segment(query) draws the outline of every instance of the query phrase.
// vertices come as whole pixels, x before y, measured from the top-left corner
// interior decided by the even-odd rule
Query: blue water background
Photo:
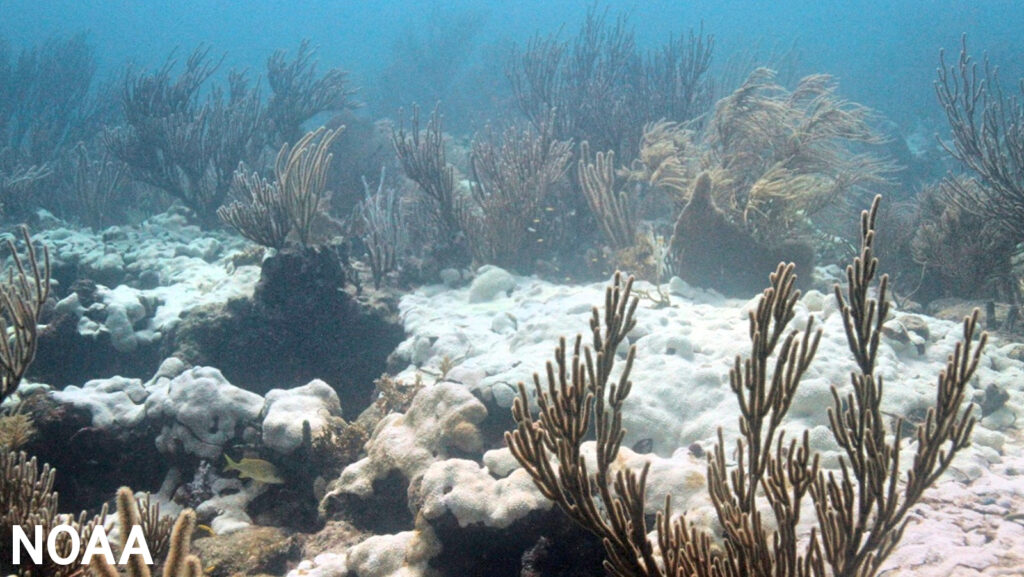
[[[258,73],[274,49],[293,49],[303,37],[318,45],[322,64],[350,70],[355,85],[370,87],[363,96],[372,98],[374,82],[393,57],[395,44],[408,37],[429,38],[450,33],[453,21],[475,27],[475,33],[466,35],[467,62],[504,53],[512,42],[523,42],[533,34],[557,31],[564,24],[564,37],[574,36],[590,2],[525,0],[504,3],[461,0],[434,2],[395,0],[377,2],[249,0],[245,1],[91,0],[0,0],[0,36],[16,49],[86,30],[99,58],[101,74],[121,69],[126,61],[146,69],[158,67],[173,49],[186,53],[199,43],[211,44],[214,54],[226,53],[224,70],[247,68]],[[628,13],[640,44],[653,47],[700,24],[717,38],[716,60],[753,43],[787,45],[795,41],[800,54],[801,72],[825,72],[838,76],[844,96],[871,106],[905,126],[917,117],[939,115],[932,90],[940,47],[957,51],[961,34],[966,33],[973,53],[986,52],[1003,68],[1003,77],[1016,80],[1024,70],[1024,1],[992,0],[815,2],[810,0],[766,1],[656,1],[603,3],[612,13]]]

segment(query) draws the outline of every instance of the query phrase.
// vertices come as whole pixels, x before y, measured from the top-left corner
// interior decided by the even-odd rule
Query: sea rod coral
[[[808,433],[788,437],[782,427],[802,377],[812,361],[823,331],[811,319],[801,331],[789,329],[799,297],[792,265],[779,265],[749,318],[750,357],[736,357],[729,381],[741,409],[739,438],[728,458],[722,431],[708,459],[708,489],[723,531],[721,540],[681,516],[673,516],[670,497],[656,520],[657,543],[649,539],[644,504],[649,464],[637,471],[616,464],[623,436],[622,409],[633,385],[629,377],[637,348],[630,346],[616,382],[612,377],[618,350],[634,327],[637,299],[631,295],[632,281],[618,275],[606,294],[605,310],[592,309],[590,346],[583,347],[581,335],[574,340],[571,358],[564,338],[556,349],[555,363],[548,362],[546,385],[537,374],[533,376],[539,418],[530,416],[530,392],[522,383],[512,411],[518,428],[506,435],[507,444],[543,494],[557,503],[571,518],[603,540],[607,573],[617,576],[875,575],[900,540],[910,511],[969,441],[975,418],[963,408],[965,388],[977,368],[988,335],[975,339],[977,312],[964,321],[962,338],[939,375],[935,402],[913,434],[916,444],[910,469],[900,467],[902,420],[889,435],[880,406],[884,382],[874,371],[882,327],[888,311],[888,277],[883,274],[875,284],[878,263],[873,249],[878,200],[861,217],[861,253],[847,269],[848,288],[834,287],[849,346],[856,362],[849,391],[832,388],[833,403],[828,412],[831,432],[841,452],[838,470],[826,470],[810,447]],[[596,468],[590,467],[580,448],[592,426],[597,438]],[[805,535],[799,518],[809,495],[814,527]]]
[[[16,390],[27,369],[34,359],[38,341],[37,324],[43,306],[49,296],[50,282],[50,265],[49,252],[44,247],[42,263],[38,257],[27,230],[24,226],[21,231],[26,248],[26,257],[21,257],[14,243],[8,239],[7,246],[11,256],[12,264],[0,280],[0,335],[5,335],[0,341],[0,402]]]

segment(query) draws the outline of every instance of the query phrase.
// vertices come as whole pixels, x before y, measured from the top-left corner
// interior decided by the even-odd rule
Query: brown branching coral
[[[59,514],[58,495],[53,489],[56,471],[46,464],[40,469],[35,458],[29,458],[23,453],[19,453],[0,449],[0,538],[5,545],[13,542],[12,528],[17,525],[24,527],[40,526],[45,535],[58,525],[66,524],[79,534],[86,544],[96,525],[101,522],[106,513],[106,507],[95,517],[88,517],[84,511],[77,517]],[[38,566],[30,561],[15,567],[8,566],[9,558],[0,558],[0,569],[5,575],[15,573],[21,577],[70,577],[80,573],[80,566],[76,563],[61,565],[45,557]],[[59,533],[55,541],[55,550],[60,557],[70,557],[73,543],[67,533]]]
[[[515,50],[507,65],[506,74],[511,82],[518,106],[537,128],[549,122],[556,138],[577,141],[589,140],[597,150],[615,149],[621,154],[631,154],[637,140],[626,138],[637,126],[635,99],[639,92],[631,81],[638,78],[641,60],[636,48],[635,34],[621,15],[610,25],[606,23],[607,15],[592,6],[576,37],[570,41],[560,40],[555,33],[546,37],[536,36],[521,50]]]
[[[460,229],[455,208],[455,169],[446,159],[440,109],[439,105],[434,108],[424,130],[420,130],[419,107],[413,106],[411,126],[407,132],[403,121],[392,132],[392,143],[406,177],[417,183],[431,205],[431,217],[440,231],[442,238],[450,238]]]
[[[369,184],[363,179],[365,198],[356,207],[354,213],[361,230],[361,237],[367,251],[374,287],[379,290],[384,283],[386,275],[398,267],[399,257],[406,247],[407,241],[406,223],[399,202],[399,192],[396,188],[386,185],[385,171],[382,167],[381,174],[376,192],[371,192]]]
[[[556,34],[532,39],[523,49],[514,51],[506,67],[506,74],[512,85],[517,105],[537,128],[551,120],[555,138],[580,142],[587,140],[595,150],[613,150],[621,158],[635,157],[640,137],[639,130],[644,123],[666,118],[676,121],[688,121],[702,114],[710,104],[711,88],[707,77],[714,41],[702,30],[672,38],[659,49],[646,53],[638,49],[635,34],[624,16],[608,23],[607,14],[595,6],[589,10],[578,34],[570,40],[560,40]]]
[[[873,154],[853,152],[855,146],[876,144],[882,141],[870,126],[870,110],[839,98],[834,80],[826,75],[805,76],[792,92],[775,83],[772,70],[762,68],[755,70],[741,87],[718,102],[702,135],[691,127],[677,123],[661,122],[646,125],[638,156],[626,174],[631,179],[667,189],[685,203],[699,173],[709,172],[714,183],[713,198],[729,219],[752,235],[759,242],[769,247],[808,233],[809,217],[826,207],[839,205],[869,186],[885,182],[892,165]]]
[[[798,71],[802,64],[799,43],[795,41],[781,42],[764,37],[748,42],[745,46],[736,48],[715,63],[712,70],[714,81],[714,101],[731,93],[743,84],[752,72],[759,68],[768,68],[775,71],[780,85],[787,86],[794,85],[800,78]]]
[[[308,133],[292,146],[284,144],[279,152],[275,165],[275,172],[279,189],[290,224],[302,246],[309,246],[313,240],[312,235],[313,226],[318,217],[326,212],[331,192],[327,188],[327,172],[333,156],[330,152],[330,147],[344,128],[328,129],[321,127],[316,130]]]
[[[1019,281],[1009,265],[1012,258],[1019,254],[1024,235],[1024,97],[1024,77],[1019,82],[1020,97],[1005,96],[996,70],[985,57],[982,71],[968,55],[965,36],[957,63],[948,66],[941,52],[936,91],[952,131],[952,143],[942,142],[943,147],[964,166],[977,176],[973,179],[949,177],[941,184],[943,202],[948,205],[941,221],[926,224],[919,236],[923,242],[947,240],[941,246],[950,250],[938,254],[938,246],[928,255],[920,246],[915,246],[915,255],[932,264],[938,264],[943,275],[965,294],[972,294],[983,288],[988,295],[1007,300],[1016,308],[1021,300]],[[963,278],[970,272],[977,272],[982,282],[972,282]],[[963,254],[964,250],[980,254],[975,258]],[[962,244],[956,243],[957,237],[967,240]]]
[[[713,172],[716,185],[715,198],[719,206],[763,242],[786,237],[786,232],[801,224],[804,218],[868,186],[882,183],[893,168],[885,161],[871,154],[857,154],[852,151],[851,144],[878,144],[881,139],[870,126],[871,112],[864,107],[845,101],[836,94],[836,83],[830,76],[819,74],[802,78],[794,90],[789,91],[774,82],[774,72],[758,68],[741,87],[718,103],[705,136],[707,154],[702,164]]]
[[[987,221],[1005,228],[1016,242],[1024,241],[1024,97],[1024,78],[1019,81],[1020,96],[1016,98],[1005,96],[996,70],[985,57],[982,71],[968,55],[965,36],[957,63],[948,66],[941,52],[936,91],[952,131],[952,145],[942,143],[949,153],[979,177],[981,185],[960,190],[949,198],[965,210],[983,217]]]
[[[315,50],[305,38],[300,44],[293,58],[289,61],[286,51],[278,50],[267,60],[267,80],[272,92],[265,114],[272,125],[277,142],[296,142],[303,136],[302,124],[320,113],[328,111],[341,111],[355,106],[351,98],[355,92],[349,88],[347,72],[337,69],[331,69],[318,78],[316,69]]]
[[[837,97],[835,83],[826,75],[806,76],[792,92],[775,83],[773,71],[757,68],[740,88],[719,101],[705,127],[663,120],[645,125],[637,158],[620,175],[633,182],[669,193],[684,209],[676,221],[668,260],[685,280],[716,289],[728,295],[745,296],[760,289],[764,273],[780,260],[795,261],[802,277],[807,277],[816,255],[806,240],[825,234],[832,236],[828,219],[811,220],[823,208],[842,213],[868,186],[884,182],[893,166],[872,154],[855,152],[856,148],[882,142],[871,126],[870,110]],[[706,174],[709,179],[710,190],[699,184]]]
[[[624,433],[621,422],[621,407],[632,387],[629,375],[636,349],[631,345],[618,381],[610,381],[617,349],[635,325],[636,298],[631,296],[632,280],[617,275],[606,293],[604,315],[595,307],[591,313],[591,345],[583,348],[581,334],[575,338],[570,359],[565,338],[555,350],[555,363],[547,363],[547,386],[543,385],[539,375],[534,374],[534,389],[540,417],[535,421],[529,416],[530,394],[522,382],[512,410],[518,429],[505,435],[507,445],[544,495],[553,500],[576,522],[602,539],[607,555],[605,566],[610,574],[622,576],[659,575],[658,566],[647,538],[644,518],[643,493],[647,471],[612,470]],[[590,473],[580,447],[592,426],[597,435],[596,472]]]
[[[252,161],[262,150],[264,135],[260,130],[263,114],[258,89],[250,88],[243,74],[233,73],[229,76],[228,91],[216,86],[204,100],[200,99],[201,89],[219,66],[208,59],[209,48],[197,48],[187,60],[183,71],[177,76],[171,74],[176,62],[170,58],[162,68],[151,74],[129,74],[124,83],[122,103],[127,125],[105,133],[105,144],[114,156],[128,165],[134,178],[158,188],[183,202],[205,222],[213,221],[230,188],[234,172],[240,161]]]
[[[147,493],[140,497],[136,497],[136,506],[138,510],[139,520],[147,547],[154,559],[166,559],[172,544],[172,536],[176,519],[170,516],[161,515],[159,504],[152,501],[151,494]]]
[[[638,279],[648,281],[655,285],[655,292],[661,292],[659,284],[667,278],[669,267],[667,256],[669,252],[668,242],[663,236],[655,234],[652,230],[644,230],[636,235],[633,245],[615,252],[613,257],[620,270],[627,271]],[[667,295],[660,295],[655,300],[659,302],[667,302]],[[639,295],[643,291],[637,291]]]
[[[841,286],[835,285],[848,343],[860,370],[851,375],[852,392],[843,397],[833,386],[833,406],[829,411],[830,428],[845,456],[838,475],[819,472],[810,488],[820,529],[820,546],[812,534],[807,559],[822,553],[836,575],[874,575],[899,541],[908,522],[907,514],[925,492],[947,469],[957,453],[968,445],[975,420],[969,407],[964,411],[965,389],[976,370],[989,336],[983,331],[975,341],[979,311],[963,321],[963,340],[958,343],[939,375],[935,403],[915,431],[916,448],[911,467],[905,474],[899,470],[903,420],[898,420],[890,441],[880,407],[884,381],[875,371],[879,343],[888,308],[888,276],[883,274],[874,286],[878,263],[874,255],[875,222],[879,200],[877,196],[870,211],[861,214],[861,253],[847,269],[848,284],[845,298]]]
[[[623,434],[621,410],[632,385],[629,376],[636,349],[630,346],[617,382],[610,382],[618,348],[634,325],[635,299],[630,296],[631,282],[618,276],[607,292],[604,316],[595,308],[591,321],[592,347],[582,347],[582,336],[576,338],[570,363],[564,338],[555,351],[555,363],[548,363],[546,387],[537,374],[533,383],[539,415],[535,421],[529,413],[530,394],[522,383],[512,411],[518,428],[505,436],[510,449],[544,495],[554,500],[567,515],[603,540],[606,571],[612,576],[745,577],[752,575],[869,577],[876,574],[903,534],[909,512],[968,442],[975,419],[963,409],[965,389],[977,366],[988,335],[975,339],[977,312],[965,320],[963,336],[939,376],[935,402],[915,431],[916,447],[910,469],[900,469],[902,421],[888,432],[880,406],[883,384],[875,369],[881,332],[888,310],[888,276],[875,283],[878,261],[873,254],[878,200],[861,217],[861,253],[847,269],[848,287],[834,287],[849,346],[858,368],[851,376],[850,393],[833,388],[833,404],[828,413],[831,431],[842,453],[838,471],[825,471],[810,448],[808,433],[788,439],[783,426],[803,375],[812,361],[822,334],[811,319],[802,331],[789,328],[799,296],[792,265],[780,264],[749,318],[750,357],[736,357],[729,382],[740,406],[740,432],[733,466],[728,460],[722,432],[709,459],[708,482],[711,500],[724,531],[720,539],[691,524],[684,515],[673,517],[670,497],[656,519],[657,549],[647,534],[644,503],[648,465],[639,471],[614,468]],[[596,470],[591,471],[580,449],[592,426],[596,439]],[[799,517],[808,496],[816,519],[810,534],[804,534]]]
[[[690,29],[688,33],[670,37],[668,41],[648,56],[643,68],[644,120],[650,122],[662,119],[684,122],[696,119],[705,112],[712,103],[712,84],[709,73],[714,45],[714,37],[704,32],[703,24],[696,30]]]
[[[167,552],[161,575],[165,577],[202,577],[203,573],[201,562],[197,556],[190,554],[191,537],[196,525],[196,517],[194,511],[187,509],[179,514],[174,522],[167,540]],[[139,509],[139,503],[130,489],[122,486],[117,493],[117,520],[121,542],[123,548],[131,527],[143,525],[144,518]],[[93,556],[89,565],[90,573],[95,577],[122,577],[121,573],[102,556]],[[149,567],[139,555],[133,555],[128,558],[126,577],[150,577],[152,573]]]
[[[1016,243],[1007,229],[994,221],[963,207],[960,200],[982,192],[976,190],[984,185],[975,179],[952,175],[921,192],[917,219],[919,223],[910,242],[914,261],[939,276],[944,294],[968,297],[985,297],[998,296],[1012,303],[1020,302],[1018,283],[1013,276],[1012,258],[1016,251]]]
[[[332,130],[322,127],[308,133],[293,146],[286,143],[280,148],[275,165],[275,182],[269,182],[255,173],[247,173],[243,165],[234,173],[234,187],[243,198],[217,209],[218,216],[246,238],[266,247],[282,248],[290,234],[294,233],[299,244],[304,247],[313,243],[313,225],[326,212],[330,197],[326,182],[327,173],[332,157],[330,147],[343,129]]]
[[[14,410],[0,412],[0,451],[16,451],[33,439],[36,433],[34,422],[31,415],[22,411],[20,403]]]
[[[480,264],[492,264],[524,272],[532,270],[536,243],[531,243],[531,229],[540,219],[543,204],[548,201],[552,189],[565,173],[572,150],[572,143],[554,139],[546,127],[537,132],[509,127],[499,137],[489,127],[483,136],[474,139],[470,159],[472,178],[469,197],[455,203],[462,230],[466,233],[475,260]]]
[[[394,412],[404,412],[408,409],[416,395],[425,386],[422,380],[421,374],[417,372],[414,382],[410,383],[395,379],[389,375],[383,374],[373,382],[378,395],[374,404],[383,415]]]
[[[642,225],[638,181],[650,186],[668,186],[665,181],[675,185],[674,176],[680,174],[675,168],[679,150],[662,140],[669,131],[661,129],[679,124],[662,121],[646,126],[640,155],[647,151],[647,164],[637,159],[630,168],[616,168],[614,150],[592,153],[587,141],[580,143],[576,174],[578,184],[610,250],[605,253],[619,270],[626,271],[640,279],[656,283],[663,280],[669,264],[666,259],[670,248],[664,238],[653,230]],[[647,146],[654,139],[660,139],[657,145]],[[651,171],[647,171],[647,166],[656,167]],[[666,147],[672,151],[665,153]]]
[[[325,425],[311,440],[311,452],[314,462],[319,464],[321,470],[330,475],[338,475],[349,464],[357,460],[364,450],[364,446],[369,438],[369,433],[361,423],[350,423],[340,417],[328,416]]]
[[[50,262],[48,249],[44,248],[41,263],[27,229],[23,227],[21,233],[26,249],[25,257],[21,256],[13,241],[7,240],[7,246],[11,256],[12,264],[0,279],[0,358],[0,402],[16,390],[28,368],[34,359],[38,342],[37,325],[42,308],[49,296],[50,282]]]
[[[702,153],[697,147],[695,131],[681,123],[660,120],[644,126],[637,158],[633,160],[628,170],[621,171],[629,180],[642,182],[650,186],[661,188],[678,193],[685,190],[694,170],[694,164]]]
[[[751,341],[751,356],[744,360],[738,355],[730,372],[730,385],[740,407],[740,430],[743,438],[736,440],[737,468],[731,471],[727,467],[724,442],[721,432],[709,465],[709,487],[712,499],[726,533],[726,550],[744,567],[792,563],[791,555],[772,555],[757,508],[760,490],[764,490],[775,514],[783,546],[795,546],[795,531],[800,515],[799,503],[818,471],[817,458],[811,456],[806,433],[799,446],[794,440],[785,445],[782,419],[794,400],[800,380],[813,359],[822,335],[821,329],[814,329],[813,317],[803,331],[789,331],[788,326],[801,293],[795,289],[793,266],[780,264],[770,279],[770,286],[759,299],[757,309],[750,313],[748,334]]]
[[[276,181],[271,182],[261,177],[256,171],[249,173],[243,163],[235,172],[232,187],[233,193],[239,198],[217,209],[219,218],[247,239],[264,247],[279,249],[283,248],[291,230],[291,223]]]
[[[579,160],[577,166],[577,176],[580,187],[594,216],[598,221],[607,242],[616,250],[622,250],[635,245],[637,221],[636,223],[635,209],[627,192],[616,186],[615,159],[615,151],[599,152],[591,156],[589,142],[585,141],[580,144]]]

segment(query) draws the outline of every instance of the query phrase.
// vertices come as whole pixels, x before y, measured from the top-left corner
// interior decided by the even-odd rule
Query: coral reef
[[[226,34],[185,53],[137,53],[139,65],[108,62],[83,34],[31,45],[36,26],[0,45],[0,300],[0,570],[23,577],[121,576],[226,577],[272,574],[294,577],[501,577],[814,575],[996,575],[1022,567],[1024,348],[1019,342],[1024,205],[1021,98],[986,59],[941,60],[936,92],[952,138],[933,142],[934,119],[919,98],[911,116],[886,120],[846,95],[891,111],[893,90],[864,92],[856,77],[797,71],[796,50],[763,52],[752,38],[733,56],[703,26],[659,42],[614,6],[593,4],[565,28],[524,38],[515,14],[441,9],[397,20],[384,13],[373,34],[395,39],[391,52],[353,36],[318,49],[307,39],[275,52]],[[66,524],[86,536],[98,524],[142,527],[157,565],[9,568],[10,523]],[[332,60],[351,44],[374,72],[357,103],[352,78]],[[852,218],[879,191],[895,201]],[[590,321],[590,332],[571,341],[560,334]],[[891,278],[878,273],[878,255],[894,270]],[[898,176],[887,154],[908,167]]]
[[[36,359],[28,373],[29,378],[59,386],[117,374],[129,377],[148,377],[164,357],[160,348],[173,346],[167,340],[183,311],[251,294],[259,275],[255,266],[233,266],[235,253],[245,247],[245,240],[222,232],[204,235],[177,210],[152,217],[136,226],[111,227],[101,234],[78,230],[69,223],[58,221],[36,235],[36,242],[52,247],[51,274],[62,290],[56,305],[42,317]]]
[[[302,250],[285,250],[265,259],[252,296],[189,312],[175,328],[165,353],[178,355],[192,363],[219,367],[231,380],[244,384],[249,389],[260,393],[281,386],[297,386],[315,378],[323,379],[335,387],[350,417],[356,415],[371,402],[372,383],[384,367],[388,355],[401,338],[401,328],[395,323],[392,313],[384,307],[365,305],[345,290],[350,277],[341,265],[344,260],[343,247],[312,247]]]
[[[30,445],[34,452],[55,460],[81,476],[66,491],[74,503],[95,504],[97,496],[116,489],[117,483],[129,479],[149,487],[162,486],[161,500],[174,500],[195,508],[203,522],[221,534],[249,527],[257,517],[267,522],[308,529],[315,521],[316,502],[313,496],[313,480],[319,475],[336,472],[339,457],[316,452],[316,440],[335,432],[342,408],[333,389],[319,380],[290,390],[274,389],[262,397],[231,384],[215,368],[203,367],[186,368],[178,359],[166,359],[159,372],[146,382],[116,377],[48,393],[46,415],[38,402],[29,406],[41,416],[39,442]],[[222,468],[226,454],[261,459],[289,484],[269,486],[232,478]],[[97,455],[87,464],[76,463],[79,451]],[[287,506],[282,506],[281,493],[288,495]],[[186,482],[193,475],[198,481]]]
[[[893,440],[889,441],[881,410],[882,380],[874,374],[881,332],[888,310],[886,275],[873,287],[878,262],[872,251],[877,200],[861,217],[861,253],[847,269],[848,293],[835,286],[847,341],[859,368],[851,374],[852,392],[842,395],[834,385],[828,427],[841,450],[839,473],[826,472],[810,447],[809,432],[786,440],[782,425],[802,379],[818,348],[822,333],[810,318],[802,330],[788,330],[800,292],[794,290],[793,266],[780,264],[749,318],[750,358],[736,357],[729,384],[741,408],[740,437],[736,443],[735,466],[728,464],[722,429],[709,460],[708,489],[724,534],[722,544],[683,515],[674,516],[670,497],[656,519],[657,543],[649,541],[645,511],[645,491],[649,464],[638,470],[616,466],[623,437],[622,407],[633,386],[630,377],[636,346],[630,346],[618,377],[611,379],[618,349],[635,325],[636,299],[630,296],[632,281],[617,277],[607,291],[603,316],[595,306],[591,320],[592,346],[581,348],[582,335],[575,338],[570,362],[564,337],[547,367],[547,385],[535,373],[533,398],[522,383],[512,411],[518,428],[505,436],[511,451],[547,498],[554,500],[567,515],[603,540],[606,570],[612,575],[741,575],[777,573],[788,575],[875,575],[897,544],[907,523],[907,513],[968,443],[975,419],[963,409],[965,389],[977,368],[988,335],[973,343],[978,312],[964,321],[963,336],[940,374],[936,399],[914,434],[917,442],[910,470],[900,470],[902,418],[897,421]],[[813,502],[817,528],[804,540],[798,531],[802,501],[808,494]],[[596,466],[589,466],[581,453],[582,441],[593,424],[596,437]],[[537,403],[540,415],[535,421],[529,411],[532,397]]]

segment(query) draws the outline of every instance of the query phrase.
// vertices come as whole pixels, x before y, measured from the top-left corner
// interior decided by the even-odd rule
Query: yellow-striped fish
[[[233,470],[239,472],[239,478],[249,478],[257,482],[265,484],[283,484],[284,480],[280,476],[275,466],[271,463],[263,459],[247,458],[243,458],[237,462],[233,460],[226,454],[224,454],[227,464],[223,471],[228,472]]]

